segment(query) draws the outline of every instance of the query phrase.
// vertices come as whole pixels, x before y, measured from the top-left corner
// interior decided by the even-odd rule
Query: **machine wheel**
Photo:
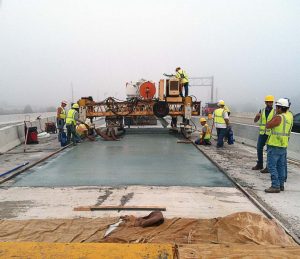
[[[167,102],[163,101],[159,101],[153,105],[153,112],[156,117],[161,118],[162,118],[169,114],[169,107]]]

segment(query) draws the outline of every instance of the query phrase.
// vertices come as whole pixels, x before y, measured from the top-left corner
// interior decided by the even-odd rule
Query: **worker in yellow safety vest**
[[[180,96],[183,97],[182,90],[183,86],[185,90],[185,97],[189,96],[188,95],[188,93],[189,81],[187,73],[185,71],[179,67],[177,67],[175,71],[176,71],[175,77],[179,79],[181,87],[180,85]]]
[[[269,171],[271,175],[271,187],[265,190],[265,192],[270,193],[279,193],[280,191],[284,191],[285,171],[285,164],[287,149],[289,141],[290,131],[291,133],[292,122],[290,118],[286,113],[289,107],[289,103],[287,99],[281,98],[275,102],[276,110],[276,114],[271,121],[267,122],[266,128],[271,130],[267,140],[267,166]]]
[[[200,137],[195,140],[195,144],[200,145],[211,145],[210,138],[211,140],[211,129],[207,123],[206,119],[204,118],[200,118],[200,123],[202,127],[202,128],[201,132]]]
[[[251,169],[254,170],[262,170],[259,172],[264,173],[268,173],[268,171],[267,166],[264,170],[263,167],[263,149],[270,134],[271,130],[267,129],[266,130],[266,126],[267,122],[271,121],[275,113],[275,112],[274,108],[273,110],[274,96],[270,95],[266,95],[268,96],[265,96],[265,108],[262,108],[256,115],[254,119],[254,123],[259,122],[259,134],[257,144],[257,161],[256,165]]]
[[[76,103],[75,102],[72,106],[72,108],[68,111],[66,119],[67,135],[67,143],[69,144],[71,140],[71,136],[72,134],[72,139],[73,145],[76,145],[77,142],[80,142],[80,137],[77,135],[76,130],[76,125],[80,123],[85,124],[83,121],[79,120],[79,105]]]
[[[61,101],[61,106],[57,108],[57,114],[56,119],[57,123],[58,135],[58,140],[60,143],[61,139],[61,134],[63,133],[64,129],[65,122],[66,118],[66,112],[65,108],[67,105],[67,101]]]
[[[220,148],[224,146],[224,137],[225,137],[227,133],[227,129],[229,126],[229,117],[227,111],[224,109],[225,103],[222,99],[218,103],[219,108],[214,111],[213,116],[214,121],[213,126],[215,126],[217,133],[218,140],[217,141],[217,148]]]

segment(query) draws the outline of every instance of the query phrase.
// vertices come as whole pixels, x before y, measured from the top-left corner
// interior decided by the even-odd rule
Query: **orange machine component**
[[[149,81],[142,83],[139,88],[140,94],[144,99],[152,99],[154,96],[156,92],[155,84]]]

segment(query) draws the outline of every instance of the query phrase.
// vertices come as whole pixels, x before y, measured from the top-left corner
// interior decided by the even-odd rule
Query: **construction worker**
[[[91,141],[95,141],[95,136],[94,138],[93,133],[94,132],[90,131],[91,127],[88,128],[86,125],[88,124],[80,124],[76,126],[76,132],[77,134],[80,138],[80,140],[86,138],[90,140]]]
[[[200,145],[211,145],[210,138],[211,140],[211,129],[207,123],[206,119],[204,118],[200,118],[200,123],[202,127],[202,132],[201,130],[200,138],[198,138],[195,140],[195,144]]]
[[[179,79],[180,81],[181,86],[180,89],[180,96],[183,97],[182,90],[183,86],[185,90],[185,97],[188,96],[188,90],[189,84],[189,80],[187,75],[186,72],[179,67],[177,67],[175,71],[176,71],[175,77]]]
[[[76,145],[76,143],[79,138],[79,137],[76,132],[76,124],[80,123],[85,124],[85,123],[80,120],[79,119],[79,105],[76,103],[75,102],[72,106],[72,108],[68,111],[66,119],[67,135],[67,143],[69,144],[71,139],[71,135],[72,135],[72,139],[73,145]]]
[[[270,121],[273,117],[275,112],[273,108],[274,96],[270,95],[266,95],[268,96],[265,96],[265,103],[266,107],[260,110],[256,115],[254,119],[255,123],[259,121],[259,134],[257,144],[257,163],[253,168],[252,166],[252,170],[261,170],[261,173],[268,173],[268,171],[267,166],[264,170],[263,167],[263,149],[270,134],[271,130],[266,129],[266,123]]]
[[[66,118],[66,114],[65,107],[67,106],[67,102],[65,101],[61,101],[61,106],[57,108],[57,115],[56,117],[58,133],[58,141],[61,142],[61,136],[64,131],[64,127]]]
[[[217,148],[220,148],[224,146],[224,137],[225,137],[227,133],[227,129],[229,126],[229,117],[227,111],[224,110],[225,103],[222,99],[218,102],[218,106],[219,108],[215,110],[213,114],[214,122],[213,126],[215,126],[217,133],[218,140],[217,141]]]
[[[271,175],[271,187],[265,190],[265,192],[270,193],[279,193],[280,191],[284,191],[285,171],[285,163],[287,150],[292,124],[290,117],[286,113],[289,107],[289,103],[287,99],[281,98],[275,102],[276,110],[276,115],[270,121],[266,123],[266,128],[271,130],[267,140],[267,166],[269,171]]]

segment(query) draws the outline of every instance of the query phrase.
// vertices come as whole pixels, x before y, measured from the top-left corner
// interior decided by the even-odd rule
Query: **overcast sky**
[[[183,67],[190,77],[213,76],[218,98],[234,106],[243,103],[262,105],[264,96],[271,93],[277,97],[291,97],[294,106],[300,98],[300,0],[293,0],[179,0],[156,0],[148,1],[128,0],[124,1],[76,0],[2,0],[0,6],[0,103],[24,105],[30,103],[38,106],[59,104],[61,99],[71,100],[71,84],[73,85],[75,98],[91,95],[100,99],[108,96],[125,97],[125,83],[143,78],[157,82],[164,73],[173,73],[177,66]],[[190,92],[204,102],[210,99],[210,89],[191,87]]]

